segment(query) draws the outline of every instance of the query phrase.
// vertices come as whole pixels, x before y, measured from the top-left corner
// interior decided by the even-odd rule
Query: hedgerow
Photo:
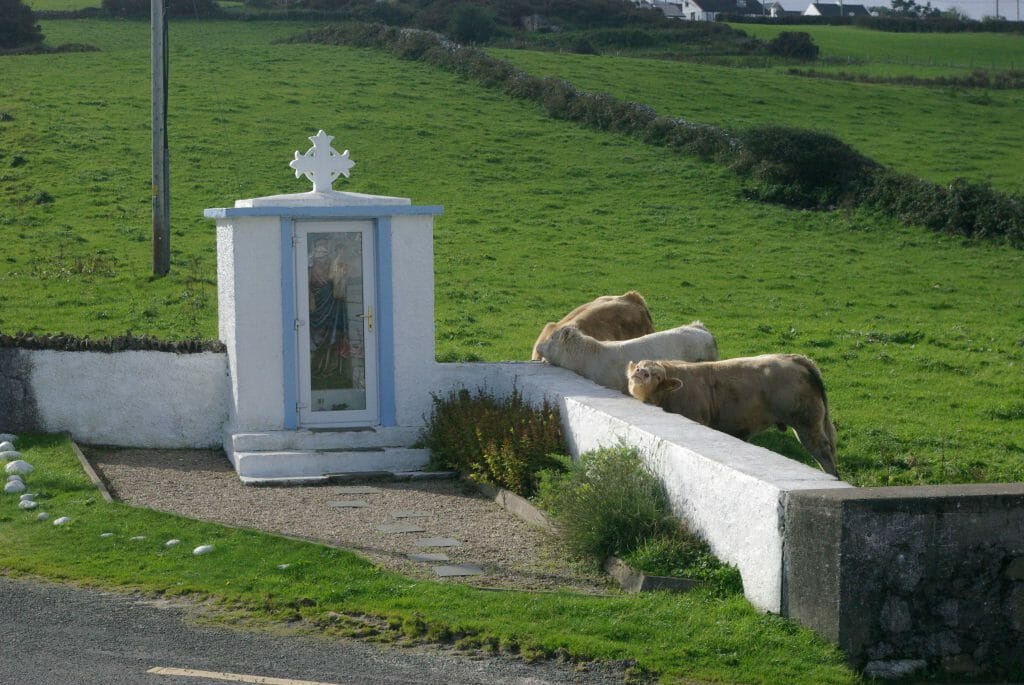
[[[619,100],[608,94],[582,91],[566,80],[551,77],[538,79],[475,48],[462,46],[437,33],[378,25],[351,23],[315,29],[285,40],[383,49],[402,59],[419,60],[453,72],[491,88],[501,88],[507,95],[536,103],[554,118],[573,121],[594,129],[634,136],[642,141],[726,165],[748,180],[748,195],[756,199],[805,208],[831,208],[838,205],[871,207],[908,223],[965,236],[1003,241],[1024,248],[1024,199],[995,190],[989,183],[976,183],[958,179],[945,186],[898,173],[866,157],[833,136],[816,131],[778,126],[760,126],[738,132],[659,115],[647,105]]]

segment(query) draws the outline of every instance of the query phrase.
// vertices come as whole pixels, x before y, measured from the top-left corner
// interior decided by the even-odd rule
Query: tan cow
[[[827,473],[836,476],[836,432],[830,419],[824,385],[819,370],[809,358],[791,354],[771,354],[759,356],[700,363],[689,363],[684,361],[644,360],[628,366],[628,389],[633,397],[744,440],[773,426],[794,428],[801,442]]]
[[[546,340],[539,344],[537,348],[543,358],[553,365],[565,368],[589,379],[600,385],[626,393],[628,389],[626,374],[628,362],[652,358],[672,358],[701,361],[718,359],[717,345],[713,336],[699,320],[691,324],[622,341],[600,341],[585,334],[573,326],[560,327]]]
[[[542,358],[536,347],[549,338],[554,329],[564,326],[574,325],[587,335],[599,340],[626,340],[654,332],[653,322],[644,298],[637,291],[630,291],[620,296],[605,295],[576,308],[558,322],[549,322],[544,326],[533,347],[532,360],[538,360]]]

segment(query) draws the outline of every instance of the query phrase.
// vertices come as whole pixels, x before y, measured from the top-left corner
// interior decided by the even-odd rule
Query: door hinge
[[[293,326],[294,324],[294,329],[297,330],[306,324],[305,323],[305,322],[300,319],[296,318],[294,321]]]

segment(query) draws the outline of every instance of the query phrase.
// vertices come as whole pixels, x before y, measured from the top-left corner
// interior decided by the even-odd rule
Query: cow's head
[[[636,363],[630,362],[627,368],[628,390],[633,397],[650,404],[659,404],[666,395],[682,387],[682,381],[676,378],[667,378],[666,370],[661,363],[651,360],[642,360]]]

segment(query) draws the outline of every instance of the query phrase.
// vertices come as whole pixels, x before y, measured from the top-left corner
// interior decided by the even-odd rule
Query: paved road
[[[181,609],[159,607],[134,597],[0,576],[0,682],[22,685],[205,685],[228,682],[247,682],[268,685],[305,685],[302,681],[340,685],[415,684],[449,684],[542,685],[548,683],[622,683],[622,671],[590,671],[579,674],[573,665],[554,662],[530,665],[508,658],[473,658],[437,648],[401,648],[340,639],[249,632],[190,625]],[[220,679],[201,674],[236,674],[248,680],[222,675]],[[162,674],[148,672],[155,668],[169,669]]]

